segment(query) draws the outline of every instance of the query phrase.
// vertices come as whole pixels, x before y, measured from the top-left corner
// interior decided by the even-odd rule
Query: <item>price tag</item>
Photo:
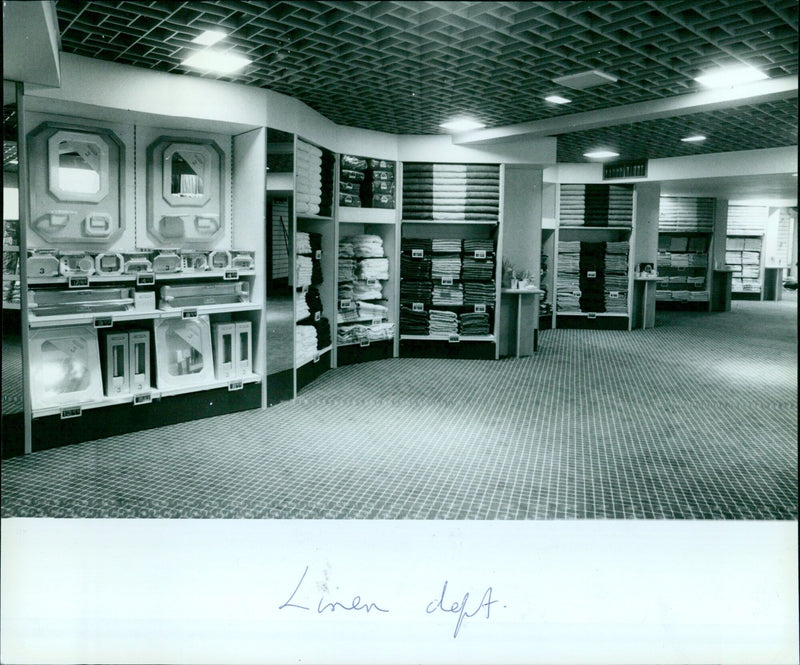
[[[239,276],[238,270],[226,270],[223,275],[223,280],[238,280]]]
[[[301,292],[302,294],[306,294],[307,293],[309,289],[309,285],[305,285],[301,287]]]
[[[318,363],[320,359],[320,354],[316,352],[313,358],[313,363]]]
[[[234,391],[241,390],[243,387],[243,381],[241,380],[235,380],[228,383],[228,391]]]
[[[82,406],[75,406],[61,409],[60,415],[61,419],[65,419],[79,417],[82,415]]]
[[[597,315],[596,313],[587,313],[587,318],[592,319],[596,319]]]
[[[198,312],[196,308],[188,308],[182,310],[182,319],[192,319],[197,318]]]
[[[596,278],[596,271],[587,271],[587,278]]]
[[[412,303],[412,311],[417,312],[421,312],[425,311],[424,308],[424,303]]]
[[[378,280],[376,279],[367,279],[366,281],[366,285],[369,286],[377,286],[378,284]]]
[[[341,300],[340,303],[340,309],[343,310],[349,310],[353,308],[352,301],[350,300]]]
[[[486,259],[487,257],[486,250],[475,250],[474,253],[474,258],[477,259]]]
[[[580,297],[581,295],[581,291],[577,290],[579,291],[573,291],[572,294],[575,297]]]
[[[320,311],[316,311],[314,314],[314,321],[317,322],[319,321],[321,317],[321,313]]]
[[[89,286],[89,277],[83,275],[79,276],[68,276],[68,288],[85,288]]]
[[[133,400],[133,405],[136,406],[144,404],[152,403],[152,393],[144,393],[142,394],[134,395]]]
[[[453,284],[453,278],[451,277],[442,277],[442,278],[441,282],[443,286],[452,286]]]
[[[474,307],[474,312],[477,313],[485,313],[486,311],[486,305],[484,304],[476,304]]]
[[[94,317],[94,328],[107,328],[112,327],[113,323],[112,317],[109,316],[105,317]]]
[[[359,343],[360,347],[368,347],[370,344],[370,339],[367,337],[365,337],[361,339]]]
[[[136,273],[136,286],[151,286],[155,284],[155,277],[153,273]]]
[[[610,291],[608,295],[609,295],[609,298],[619,298],[620,296],[619,292],[617,291]]]
[[[450,335],[448,339],[449,343],[459,343],[460,339],[459,335],[455,334],[456,335]]]
[[[424,254],[424,250],[422,249],[413,249],[412,248],[411,253],[412,258],[423,258]]]
[[[316,250],[314,256],[316,260],[321,260],[322,256],[322,250]]]
[[[371,325],[375,326],[378,325],[382,324],[382,318],[373,318],[372,321]]]

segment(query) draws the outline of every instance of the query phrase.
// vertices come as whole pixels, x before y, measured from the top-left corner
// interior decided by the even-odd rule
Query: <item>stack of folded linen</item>
[[[488,313],[480,313],[468,312],[460,314],[460,334],[467,336],[489,335],[491,331],[490,326],[490,318]]]
[[[359,260],[356,275],[359,279],[380,280],[389,280],[389,262],[388,258],[368,258]]]
[[[428,311],[415,311],[410,307],[401,304],[400,313],[400,331],[401,335],[428,335],[430,330],[430,315]]]
[[[315,327],[311,325],[297,325],[295,328],[295,359],[297,365],[303,365],[313,360],[317,352],[317,331]]]
[[[296,212],[301,214],[316,215],[320,214],[320,209],[322,190],[322,151],[317,147],[299,140],[297,144],[295,170],[296,174],[295,189],[295,206]]]
[[[441,335],[446,336],[458,334],[458,315],[454,312],[450,311],[430,310],[430,335]]]

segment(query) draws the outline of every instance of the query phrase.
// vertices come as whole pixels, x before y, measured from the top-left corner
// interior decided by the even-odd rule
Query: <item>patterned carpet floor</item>
[[[1,516],[189,518],[477,519],[797,519],[797,302],[734,302],[731,313],[659,312],[656,329],[631,331],[543,330],[535,358],[494,360],[391,359],[349,366],[329,372],[307,387],[297,399],[268,409],[213,418],[54,449],[3,461]]]

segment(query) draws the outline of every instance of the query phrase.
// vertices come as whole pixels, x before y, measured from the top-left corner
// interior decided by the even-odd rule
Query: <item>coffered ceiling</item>
[[[440,122],[467,114],[493,128],[546,119],[564,120],[551,132],[558,137],[558,161],[586,162],[582,153],[600,143],[617,147],[623,159],[653,158],[797,145],[797,93],[774,99],[697,112],[579,131],[571,127],[569,115],[671,98],[701,90],[692,77],[717,66],[746,64],[759,68],[772,79],[798,76],[797,3],[793,0],[667,0],[620,2],[380,2],[326,1],[244,2],[235,0],[175,2],[57,0],[56,7],[63,51],[165,72],[222,79],[270,89],[297,98],[338,124],[402,134],[441,134]],[[245,56],[253,62],[235,74],[223,76],[198,73],[180,63],[199,47],[190,41],[208,28],[228,33],[216,48]],[[554,83],[552,79],[589,70],[601,70],[617,80],[578,91]],[[704,143],[688,144],[679,140],[693,132],[708,136]],[[573,100],[557,106],[542,100],[554,92]]]

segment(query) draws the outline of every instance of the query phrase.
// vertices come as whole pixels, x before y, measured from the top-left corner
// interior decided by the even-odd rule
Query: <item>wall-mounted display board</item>
[[[715,199],[706,197],[673,197],[661,196],[659,203],[659,234],[658,241],[656,303],[660,309],[698,309],[707,310],[711,307],[712,259],[712,247],[715,212]]]
[[[450,164],[404,163],[400,271],[400,356],[498,358],[499,291],[502,248],[501,219],[502,215],[503,167],[495,164]]]
[[[563,327],[630,329],[631,273],[631,253],[634,213],[634,187],[627,185],[615,185],[568,183],[559,185],[557,234],[554,240],[555,260],[555,290],[556,326]]]

